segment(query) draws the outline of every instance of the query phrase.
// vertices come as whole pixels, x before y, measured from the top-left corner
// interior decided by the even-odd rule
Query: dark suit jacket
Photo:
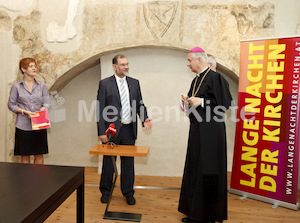
[[[97,99],[99,103],[97,107],[97,115],[98,136],[103,135],[111,123],[114,123],[116,128],[117,132],[114,138],[117,138],[121,125],[121,102],[117,84],[115,76],[114,75],[100,81],[99,84]],[[142,123],[148,118],[147,114],[147,110],[143,103],[140,88],[139,81],[136,79],[127,76],[126,78],[128,85],[129,92],[130,98],[130,104],[132,109],[133,127],[134,135],[137,139],[137,116],[138,114],[142,122]]]

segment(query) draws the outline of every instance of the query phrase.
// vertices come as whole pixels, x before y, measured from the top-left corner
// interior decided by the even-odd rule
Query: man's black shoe
[[[186,217],[182,219],[182,222],[195,222],[195,221],[189,218],[190,217]]]
[[[135,205],[136,201],[134,197],[132,196],[128,196],[130,197],[126,197],[126,202],[127,200],[128,205]]]
[[[108,203],[109,199],[109,195],[107,194],[103,194],[101,198],[101,202],[104,203]]]

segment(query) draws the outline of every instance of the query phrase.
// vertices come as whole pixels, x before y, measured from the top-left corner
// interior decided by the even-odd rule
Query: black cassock
[[[194,220],[201,221],[210,220],[221,221],[227,219],[227,160],[226,133],[224,119],[224,112],[230,107],[232,99],[229,89],[228,83],[220,74],[210,70],[205,77],[199,90],[195,96],[204,98],[204,107],[199,106],[191,111],[189,116],[190,120],[190,128],[185,165],[181,190],[178,210]],[[191,97],[195,81],[196,82],[195,93],[201,80],[207,69],[199,75],[197,82],[195,78],[192,82],[188,96]]]

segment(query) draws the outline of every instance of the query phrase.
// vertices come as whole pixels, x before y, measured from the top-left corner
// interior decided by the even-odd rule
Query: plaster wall
[[[153,129],[149,131],[144,130],[140,122],[138,128],[138,137],[136,145],[145,146],[150,146],[150,155],[146,158],[135,158],[136,174],[141,175],[174,176],[181,176],[185,159],[189,126],[189,122],[187,118],[179,108],[179,97],[180,93],[186,94],[189,88],[194,75],[187,66],[186,53],[174,50],[169,50],[145,48],[139,48],[118,52],[127,56],[130,64],[130,76],[139,79],[143,96],[143,100],[147,107],[149,115],[153,120]],[[62,163],[70,165],[74,164],[86,166],[102,166],[102,156],[99,156],[99,163],[96,155],[88,155],[88,150],[98,143],[97,138],[97,131],[95,111],[95,102],[98,88],[98,84],[101,78],[105,78],[113,74],[111,58],[116,54],[112,53],[101,57],[100,59],[101,63],[86,71],[71,81],[63,90],[59,92],[59,96],[64,98],[65,102],[60,108],[60,110],[65,109],[66,117],[64,121],[53,123],[48,135],[51,151],[46,160],[47,163],[61,164]],[[227,111],[228,118],[226,122],[228,134],[228,171],[231,171],[235,131],[235,124],[231,119],[231,111]],[[237,100],[237,83],[229,80],[231,91]],[[51,112],[59,112],[55,110]]]

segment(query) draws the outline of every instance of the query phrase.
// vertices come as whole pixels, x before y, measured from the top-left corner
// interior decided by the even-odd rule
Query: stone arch
[[[118,49],[104,51],[90,57],[71,68],[66,72],[59,77],[51,87],[48,91],[58,91],[58,92],[64,88],[70,81],[79,75],[84,71],[98,64],[100,64],[100,58],[101,56],[122,50],[126,50],[131,49],[147,47],[148,48],[163,48],[176,50],[188,53],[188,50],[183,48],[170,47],[156,46],[150,45],[152,46],[144,45],[143,46],[127,47],[118,48]],[[223,74],[225,75],[231,79],[236,83],[238,83],[238,75],[235,73],[230,69],[223,65],[219,63],[217,63],[218,70]],[[218,59],[216,56],[216,60],[218,61]]]

